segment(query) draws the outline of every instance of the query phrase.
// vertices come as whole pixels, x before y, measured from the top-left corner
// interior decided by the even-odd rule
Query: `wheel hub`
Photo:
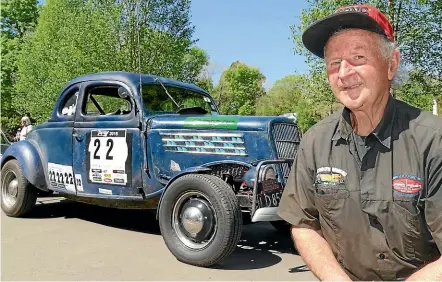
[[[193,191],[186,193],[179,198],[174,205],[172,216],[172,226],[176,234],[183,244],[192,249],[203,249],[209,244],[214,237],[216,228],[216,215],[213,207],[207,199],[207,197],[200,192]]]
[[[9,183],[8,188],[9,195],[10,195],[16,198],[17,197],[18,189],[18,180],[16,179],[14,179]]]
[[[11,207],[16,203],[18,195],[18,189],[19,183],[15,173],[11,170],[8,171],[4,172],[4,176],[2,177],[1,190],[2,195],[2,199],[4,203],[7,207]]]
[[[208,238],[213,227],[213,215],[209,207],[208,202],[203,199],[195,198],[191,199],[184,204],[181,215],[181,220],[183,228],[184,233],[188,236],[198,241],[204,240]]]

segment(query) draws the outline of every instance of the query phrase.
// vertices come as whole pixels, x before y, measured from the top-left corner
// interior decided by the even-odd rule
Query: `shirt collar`
[[[375,136],[377,140],[387,148],[390,149],[391,147],[391,138],[393,126],[393,122],[396,112],[396,100],[390,94],[384,114],[380,122],[375,129],[371,134]],[[351,112],[348,108],[344,107],[337,129],[332,139],[334,141],[341,139],[348,140],[350,135],[353,131],[351,124],[351,119],[350,114]]]

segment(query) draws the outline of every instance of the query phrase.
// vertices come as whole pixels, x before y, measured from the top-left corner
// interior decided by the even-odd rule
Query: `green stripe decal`
[[[239,117],[206,117],[208,118],[200,117],[189,117],[184,120],[184,127],[187,128],[203,128],[226,129],[231,129],[236,130],[239,119]]]

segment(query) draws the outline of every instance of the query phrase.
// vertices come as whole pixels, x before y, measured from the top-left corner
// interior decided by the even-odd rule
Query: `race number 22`
[[[131,148],[128,144],[127,134],[126,130],[93,130],[88,145],[88,159],[89,165],[88,178],[91,183],[98,183],[118,185],[126,185],[128,177],[126,166]]]

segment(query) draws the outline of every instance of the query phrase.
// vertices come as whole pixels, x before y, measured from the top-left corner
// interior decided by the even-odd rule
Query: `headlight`
[[[261,171],[259,175],[259,181],[262,182],[265,180],[275,179],[275,181],[278,177],[278,176],[275,169],[273,165],[265,165],[261,166]],[[256,174],[256,168],[254,167],[245,173],[245,174],[243,178],[244,181],[248,187],[253,187],[254,185]]]

